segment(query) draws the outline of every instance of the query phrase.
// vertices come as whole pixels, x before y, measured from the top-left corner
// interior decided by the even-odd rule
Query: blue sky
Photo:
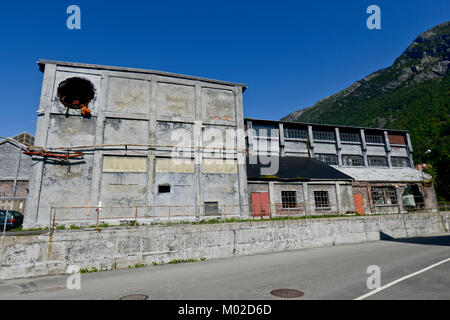
[[[388,67],[420,33],[438,24],[449,20],[450,5],[448,0],[370,1],[361,0],[333,1],[244,1],[195,1],[62,1],[2,2],[0,16],[2,76],[0,80],[1,96],[0,136],[11,136],[24,130],[34,134],[41,87],[42,75],[35,62],[40,59],[46,59],[152,69],[238,82],[247,84],[248,88],[244,95],[244,111],[247,118],[279,119],[292,111],[312,105],[318,100],[345,88],[365,76],[381,68]],[[76,3],[81,9],[81,30],[68,30],[66,26],[66,7]],[[368,30],[366,26],[366,7],[376,3],[381,9],[381,30]]]

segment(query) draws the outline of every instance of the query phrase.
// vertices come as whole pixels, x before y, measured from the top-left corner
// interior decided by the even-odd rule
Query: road
[[[56,276],[0,281],[0,299],[118,299],[129,294],[146,294],[151,299],[281,299],[270,294],[271,290],[279,288],[288,288],[300,290],[305,294],[299,300],[318,299],[355,299],[371,291],[367,287],[366,282],[368,277],[367,268],[371,265],[379,265],[381,273],[381,287],[419,271],[423,271],[365,298],[369,300],[376,299],[450,299],[450,261],[443,261],[450,258],[450,234],[437,236],[407,239],[400,239],[330,247],[298,250],[278,253],[221,259],[188,263],[152,266],[128,270],[109,271],[81,274],[81,290],[70,290],[66,288],[67,276]],[[442,263],[425,271],[423,269],[440,262]]]

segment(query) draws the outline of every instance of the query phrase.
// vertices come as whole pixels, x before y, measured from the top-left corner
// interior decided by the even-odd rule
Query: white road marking
[[[354,299],[355,300],[362,300],[381,291],[398,283],[412,277],[429,270],[433,268],[442,264],[450,261],[450,257],[446,259],[441,261],[418,271],[391,282],[372,291],[368,293]]]

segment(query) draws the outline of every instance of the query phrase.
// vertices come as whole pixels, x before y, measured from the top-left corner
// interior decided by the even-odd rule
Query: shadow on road
[[[423,237],[403,238],[394,238],[387,234],[380,231],[380,240],[388,241],[405,243],[418,244],[427,245],[431,245],[450,246],[450,235],[431,236],[427,237]]]

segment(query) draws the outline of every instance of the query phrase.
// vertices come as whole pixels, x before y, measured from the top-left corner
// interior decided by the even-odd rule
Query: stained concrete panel
[[[360,144],[342,144],[341,153],[342,154],[361,155],[362,155],[362,148]]]
[[[142,120],[133,120],[113,118],[106,118],[105,122],[104,135],[104,144],[148,144],[149,136],[148,121]]]
[[[123,78],[111,77],[109,80],[109,87],[107,111],[129,115],[130,114],[140,114],[145,115],[149,113],[150,107],[150,81]]]
[[[195,173],[194,161],[193,159],[171,158],[158,158],[156,160],[155,171],[159,173]]]
[[[237,174],[237,163],[235,160],[227,159],[207,159],[203,158],[203,162],[202,167],[203,173],[211,173],[232,174]]]
[[[96,117],[89,118],[84,118],[80,116],[73,115],[69,116],[52,114],[50,120],[50,125],[47,146],[52,147],[61,147],[76,146],[93,145],[95,141],[96,129]]]
[[[147,172],[147,157],[125,156],[103,156],[103,172]]]
[[[189,122],[189,121],[193,122],[195,119],[195,87],[186,85],[169,83],[158,83],[156,96],[157,118],[159,120],[181,120]]]
[[[203,121],[207,123],[210,123],[214,121],[226,121],[228,122],[236,120],[236,116],[235,111],[236,105],[234,93],[230,90],[226,90],[207,88],[202,88],[202,99]]]
[[[140,206],[145,205],[146,193],[146,187],[147,175],[144,173],[103,173],[102,176],[101,183],[100,198],[102,202],[102,206],[106,207],[110,206],[123,207],[121,208],[103,208],[101,212],[101,217],[123,217],[134,218],[135,210],[134,206]]]
[[[224,209],[227,214],[239,214],[239,196],[238,175],[230,174],[202,174],[200,178],[200,182],[203,187],[202,198],[203,203],[206,202],[219,202],[219,212],[223,212]],[[202,215],[205,209],[202,208]],[[223,207],[225,204],[225,210]]]
[[[402,147],[392,146],[391,149],[391,156],[407,157],[408,156],[408,152],[406,148],[407,147]]]

